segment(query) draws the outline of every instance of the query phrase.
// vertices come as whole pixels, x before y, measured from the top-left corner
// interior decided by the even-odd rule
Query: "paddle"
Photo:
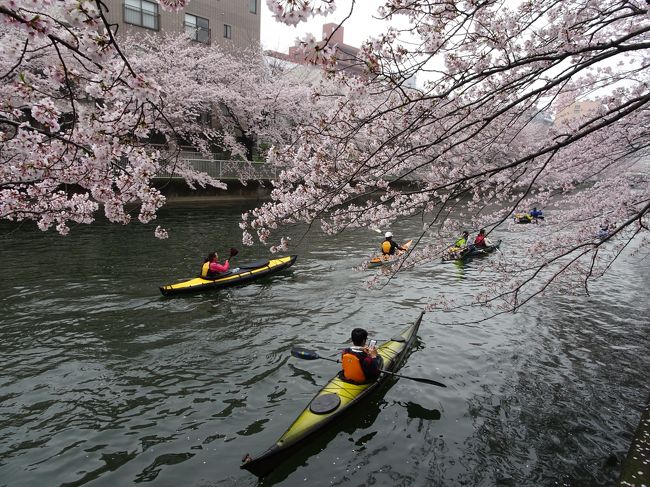
[[[341,362],[337,359],[333,359],[326,357],[319,356],[317,352],[302,348],[295,348],[291,350],[291,355],[298,358],[309,360],[322,359],[338,363]],[[430,379],[406,376],[382,369],[380,369],[381,372],[390,375],[406,379],[442,387],[446,387],[446,385]]]
[[[238,254],[238,250],[235,248],[230,247],[230,253],[228,259],[229,260],[233,257],[237,255]]]

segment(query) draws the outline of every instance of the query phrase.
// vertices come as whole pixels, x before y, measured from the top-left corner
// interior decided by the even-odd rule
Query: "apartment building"
[[[555,116],[555,123],[556,125],[569,123],[586,117],[595,115],[602,106],[602,103],[594,101],[587,100],[583,101],[576,101],[559,112]]]
[[[260,42],[261,9],[261,0],[192,0],[187,7],[178,12],[163,11],[155,0],[103,0],[109,9],[108,20],[118,26],[118,35],[143,33],[144,32],[185,32],[195,41],[207,44],[215,44],[225,47],[244,48]]]

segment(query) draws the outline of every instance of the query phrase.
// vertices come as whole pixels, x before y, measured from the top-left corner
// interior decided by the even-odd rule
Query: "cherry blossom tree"
[[[138,42],[125,41],[125,46],[132,46],[124,50],[135,69],[156,80],[164,94],[164,112],[179,134],[207,153],[211,142],[246,160],[252,160],[258,141],[262,141],[266,146],[290,143],[296,135],[295,126],[309,124],[315,113],[326,113],[328,106],[312,96],[313,87],[325,88],[326,80],[322,77],[305,78],[305,69],[271,66],[258,45],[241,51],[225,51],[217,45],[207,46],[193,42],[184,34],[159,34],[138,38]],[[207,114],[210,121],[201,120],[201,114]]]
[[[124,205],[139,204],[138,219],[144,223],[152,221],[165,198],[150,184],[160,167],[160,154],[139,144],[154,131],[174,132],[161,107],[161,93],[158,83],[133,69],[118,45],[105,17],[106,7],[100,0],[11,0],[0,5],[0,143],[0,218],[16,221],[34,220],[43,231],[54,226],[62,235],[68,233],[68,222],[90,223],[101,204],[108,219],[114,222],[129,223],[131,216]],[[220,186],[219,182],[188,168],[179,168],[189,183]],[[179,0],[159,0],[162,8],[179,9],[187,2]],[[167,235],[163,229],[156,228],[159,238]]]
[[[255,236],[276,250],[290,244],[282,235],[282,225],[319,222],[326,233],[336,233],[351,227],[385,228],[402,217],[421,217],[423,228],[418,246],[398,267],[423,259],[439,258],[453,234],[464,228],[495,230],[511,223],[512,213],[535,205],[552,211],[550,234],[525,250],[526,255],[505,268],[504,286],[476,298],[482,304],[492,304],[511,311],[552,285],[588,290],[589,280],[603,273],[626,245],[636,239],[647,245],[650,184],[637,182],[630,167],[648,154],[650,142],[650,15],[647,1],[597,0],[483,1],[387,0],[376,14],[387,21],[386,32],[364,43],[357,60],[366,67],[367,77],[348,82],[349,91],[337,100],[337,113],[320,123],[300,129],[299,143],[276,148],[272,157],[278,164],[291,167],[276,180],[271,202],[247,214],[241,224],[246,242]],[[277,19],[291,25],[335,7],[335,1],[269,1]],[[549,126],[538,121],[545,113],[557,113],[583,100],[598,101],[599,110]],[[593,239],[596,228],[606,219],[615,224],[605,240]],[[390,25],[398,17],[408,20],[408,28],[398,29]],[[416,89],[408,82],[416,77],[424,84]],[[323,43],[304,42],[323,52]]]
[[[110,221],[127,224],[132,218],[127,206],[139,205],[138,217],[144,224],[153,220],[165,197],[152,185],[152,178],[164,171],[182,175],[191,187],[208,185],[225,189],[223,183],[194,170],[180,159],[179,141],[187,142],[206,155],[214,143],[250,161],[258,140],[268,145],[291,142],[297,124],[307,124],[313,114],[327,108],[311,93],[310,84],[292,70],[271,70],[258,46],[241,53],[224,52],[217,47],[191,43],[186,35],[161,35],[134,42],[122,38],[119,44],[105,18],[106,6],[99,0],[17,0],[0,7],[0,71],[2,75],[0,121],[0,218],[16,221],[35,220],[43,231],[53,227],[61,234],[69,233],[68,222],[90,223],[101,206]],[[188,3],[176,0],[160,0],[161,7],[177,11]],[[211,121],[201,123],[201,115],[209,111]],[[156,228],[156,236],[166,237],[166,229]],[[150,145],[152,139],[164,144]]]
[[[197,103],[183,104],[170,83],[163,87],[145,72],[157,69],[144,61],[136,69],[113,36],[101,0],[11,0],[0,5],[0,144],[0,218],[15,220],[36,220],[40,228],[67,233],[69,221],[89,223],[101,204],[110,221],[126,223],[131,219],[124,205],[139,203],[139,220],[150,223],[165,198],[150,184],[166,156],[141,143],[153,134],[162,134],[166,140],[189,139],[205,151],[211,137],[235,151],[251,153],[246,138],[259,133],[276,143],[269,160],[286,169],[274,184],[273,201],[243,216],[244,243],[256,237],[276,250],[290,244],[281,227],[298,222],[319,223],[328,234],[353,227],[385,228],[400,218],[421,218],[423,230],[418,243],[399,267],[440,256],[452,235],[462,228],[486,227],[491,232],[511,223],[511,213],[535,205],[552,210],[549,236],[526,249],[527,256],[504,268],[504,287],[477,297],[478,302],[514,309],[550,286],[584,286],[607,269],[629,243],[648,240],[649,184],[635,182],[630,166],[648,154],[649,50],[649,5],[643,0],[549,0],[513,2],[502,0],[386,0],[376,14],[387,22],[386,30],[364,43],[357,57],[367,76],[352,78],[336,71],[337,50],[330,40],[304,39],[314,62],[326,63],[338,89],[314,88],[311,100],[326,100],[332,111],[317,112],[318,120],[296,118],[285,124],[267,124],[263,117],[292,111],[296,101],[271,80],[260,107],[246,107],[237,90],[209,92],[199,83],[194,86],[227,112],[219,121],[223,133],[210,132],[185,117],[196,112]],[[334,11],[336,0],[266,0],[277,19],[290,25]],[[552,126],[537,123],[543,113],[558,113],[580,100],[598,101],[600,109]],[[222,185],[174,161],[191,185]],[[614,224],[605,240],[592,239],[595,227],[605,219]],[[181,9],[187,0],[158,0],[164,8]],[[396,18],[407,20],[407,28],[393,27]],[[267,72],[255,70],[257,78],[269,81]],[[353,10],[361,4],[352,0],[348,2]]]

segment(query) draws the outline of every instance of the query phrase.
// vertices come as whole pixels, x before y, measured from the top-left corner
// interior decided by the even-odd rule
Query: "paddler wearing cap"
[[[381,245],[381,250],[383,255],[394,255],[397,250],[407,251],[407,249],[401,246],[394,241],[393,240],[393,233],[389,231],[385,233],[385,239]]]

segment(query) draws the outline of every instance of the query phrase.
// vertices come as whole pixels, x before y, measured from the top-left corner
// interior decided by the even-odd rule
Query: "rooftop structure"
[[[335,69],[344,71],[350,74],[360,76],[364,74],[364,66],[362,62],[358,60],[357,55],[360,49],[344,43],[344,27],[333,23],[329,23],[322,26],[322,40],[329,38],[329,45],[335,49],[336,55],[336,60]],[[293,63],[303,65],[313,64],[309,58],[307,49],[302,46],[294,46],[289,48],[289,53],[282,53],[275,51],[267,51],[267,55],[279,59]]]
[[[322,40],[329,39],[328,45],[335,49],[335,59],[334,70],[341,71],[356,76],[367,76],[365,63],[359,59],[360,48],[349,45],[344,42],[344,27],[335,23],[327,23],[322,26]],[[302,65],[314,65],[310,50],[301,45],[297,45],[289,48],[289,53],[283,53],[271,50],[266,51],[267,56],[287,62]],[[404,82],[403,86],[411,88],[415,88],[416,84],[416,77],[412,77]]]

